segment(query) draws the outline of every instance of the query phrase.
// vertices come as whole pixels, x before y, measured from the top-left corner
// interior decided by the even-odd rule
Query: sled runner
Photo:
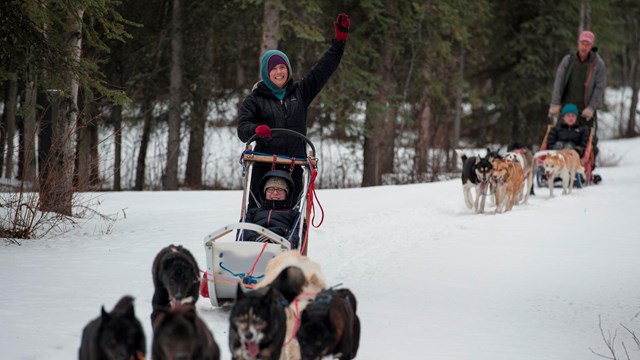
[[[581,164],[585,171],[586,178],[584,180],[580,175],[576,174],[575,187],[580,188],[587,186],[594,182],[594,176],[592,172],[595,165],[595,156],[592,142],[595,129],[590,127],[588,144],[581,159]],[[546,177],[543,165],[547,155],[555,153],[557,150],[549,150],[547,146],[547,140],[550,132],[555,125],[548,124],[547,128],[539,151],[534,154],[533,159],[534,159],[533,163],[537,168],[535,173],[536,181],[538,187],[545,187],[549,186],[549,181]],[[555,186],[558,182],[559,178],[557,178],[552,180],[551,186]]]
[[[231,301],[235,299],[238,283],[247,288],[253,287],[263,276],[268,261],[282,252],[291,251],[307,252],[308,230],[310,225],[310,215],[314,209],[315,185],[315,178],[317,174],[317,160],[314,146],[308,138],[294,131],[274,128],[272,132],[273,137],[280,136],[292,136],[305,142],[307,150],[307,158],[259,153],[253,150],[252,142],[256,141],[256,135],[249,139],[241,158],[244,175],[240,222],[227,225],[207,235],[204,239],[204,244],[207,267],[201,288],[203,295],[208,292],[211,304],[217,306],[226,301]],[[262,177],[279,170],[289,172],[294,185],[290,191],[292,212],[296,213],[295,220],[287,232],[287,237],[282,236],[262,226],[247,221],[249,209],[260,207]],[[249,233],[254,241],[246,241]]]

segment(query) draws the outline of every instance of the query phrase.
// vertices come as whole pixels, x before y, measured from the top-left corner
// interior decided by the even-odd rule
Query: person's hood
[[[284,93],[291,82],[293,77],[293,73],[291,64],[286,54],[278,50],[268,50],[263,56],[261,60],[261,68],[260,73],[262,82],[275,94],[280,93]],[[276,86],[270,81],[267,66],[269,59],[273,56],[279,56],[284,59],[287,65],[289,76],[285,86],[282,90]]]
[[[258,185],[259,192],[258,197],[263,205],[261,206],[265,208],[265,205],[270,208],[282,209],[283,208],[290,208],[294,205],[292,203],[295,190],[294,182],[291,175],[287,172],[282,170],[271,170],[264,175],[260,181]],[[282,179],[286,181],[289,188],[285,200],[279,201],[267,200],[265,199],[264,186],[269,177],[277,177]]]

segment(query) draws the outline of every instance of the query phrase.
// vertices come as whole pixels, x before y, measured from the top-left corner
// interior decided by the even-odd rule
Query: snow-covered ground
[[[549,198],[547,189],[539,189],[529,202],[505,214],[476,215],[464,208],[460,180],[426,184],[317,191],[327,216],[321,229],[312,229],[309,256],[321,264],[330,284],[341,283],[355,292],[363,330],[358,359],[447,359],[536,360],[599,359],[589,350],[607,354],[599,327],[599,318],[605,333],[619,331],[615,342],[626,341],[632,359],[640,359],[640,354],[621,324],[640,333],[640,282],[638,216],[640,193],[640,139],[602,142],[603,157],[617,154],[621,159],[617,166],[597,169],[604,179],[602,184],[575,191],[572,195]],[[157,252],[168,244],[181,244],[192,251],[203,269],[205,265],[203,236],[239,218],[240,191],[172,192],[121,192],[97,194],[97,211],[120,218],[112,226],[95,217],[80,228],[56,238],[0,247],[0,359],[75,359],[84,325],[97,316],[103,304],[109,311],[123,294],[134,295],[136,315],[143,323],[149,345],[152,337],[150,318],[152,293],[151,264]],[[228,348],[228,312],[211,307],[207,299],[199,299],[198,309],[223,351],[222,359],[230,359]]]

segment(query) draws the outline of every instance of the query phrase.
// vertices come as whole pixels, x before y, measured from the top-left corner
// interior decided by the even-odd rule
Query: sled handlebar
[[[271,131],[273,136],[280,134],[292,135],[302,140],[307,144],[308,144],[312,151],[315,157],[316,151],[315,146],[310,140],[310,139],[298,132],[289,129],[281,128],[272,128]],[[246,143],[247,146],[252,142],[257,140],[259,138],[257,134],[255,134],[250,137]]]

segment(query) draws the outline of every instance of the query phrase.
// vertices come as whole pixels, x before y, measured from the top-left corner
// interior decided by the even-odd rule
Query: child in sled
[[[577,120],[578,114],[578,109],[574,104],[568,103],[562,109],[562,119],[560,124],[552,128],[547,138],[547,149],[556,149],[554,150],[569,148],[576,150],[582,159],[589,140],[589,134],[590,130],[587,125],[579,125]]]
[[[260,206],[248,210],[245,221],[262,226],[275,233],[291,241],[291,248],[297,248],[299,238],[296,229],[292,229],[300,213],[292,210],[293,198],[293,180],[290,174],[282,170],[272,170],[265,174],[257,187],[263,191],[259,195]],[[245,230],[243,235],[244,241],[256,241],[261,242],[268,241],[266,237],[260,235],[253,231]]]

